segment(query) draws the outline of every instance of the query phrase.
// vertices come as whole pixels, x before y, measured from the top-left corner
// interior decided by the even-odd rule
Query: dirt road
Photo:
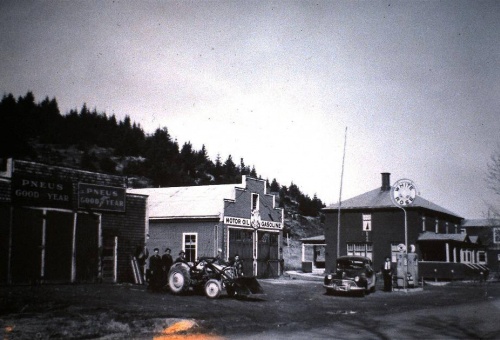
[[[500,339],[500,283],[464,284],[456,283],[440,287],[426,286],[422,291],[385,293],[378,291],[365,297],[327,296],[320,282],[301,281],[284,279],[259,280],[266,294],[243,299],[230,298],[224,295],[215,301],[194,293],[179,297],[168,293],[149,293],[145,286],[123,285],[76,285],[29,287],[0,287],[0,311],[2,339],[163,339],[305,339],[421,339],[425,338],[442,339]]]

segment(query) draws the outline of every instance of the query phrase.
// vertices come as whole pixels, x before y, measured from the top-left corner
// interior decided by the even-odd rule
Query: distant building
[[[500,275],[500,220],[496,219],[467,219],[462,222],[462,227],[471,238],[474,237],[478,238],[486,248],[486,252],[480,252],[477,254],[479,262],[487,265],[490,270],[490,274],[499,277]]]
[[[324,272],[325,264],[325,259],[326,243],[324,235],[320,235],[301,239],[302,247],[301,255],[302,257],[302,272],[322,273]]]
[[[404,245],[407,236],[409,252],[414,248],[418,256],[420,277],[440,279],[450,279],[478,275],[487,268],[479,262],[478,255],[486,249],[477,238],[472,239],[462,232],[461,228],[463,218],[417,195],[412,205],[406,207],[407,221],[407,235],[405,235],[405,212],[393,203],[390,196],[391,192],[390,173],[382,173],[382,183],[381,187],[341,202],[340,209],[340,224],[338,219],[339,213],[339,205],[335,204],[324,208],[325,220],[326,256],[325,272],[333,271],[337,255],[359,255],[369,257],[377,270],[382,266],[385,258],[389,256],[394,263],[400,251],[400,245]]]
[[[134,282],[131,258],[137,246],[144,245],[146,236],[146,216],[147,196],[126,193],[127,177],[105,174],[20,160],[0,159],[0,283],[23,284],[36,282],[45,283],[111,282]]]
[[[234,184],[159,188],[129,189],[129,193],[148,195],[149,245],[150,249],[157,247],[161,249],[171,248],[174,255],[184,249],[189,262],[204,256],[212,257],[217,255],[217,250],[221,248],[223,258],[229,262],[237,253],[243,261],[245,275],[268,276],[276,276],[282,273],[280,262],[284,214],[282,209],[276,206],[275,196],[267,193],[266,181],[243,176],[241,184]]]

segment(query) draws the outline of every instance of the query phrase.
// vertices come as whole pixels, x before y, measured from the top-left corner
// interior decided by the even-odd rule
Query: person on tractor
[[[176,259],[174,263],[176,263],[180,262],[188,264],[188,261],[186,259],[185,253],[182,249],[179,253],[179,257]]]
[[[227,266],[229,265],[224,259],[223,261],[222,254],[222,249],[220,248],[218,248],[217,255],[213,263],[216,264],[223,266]]]

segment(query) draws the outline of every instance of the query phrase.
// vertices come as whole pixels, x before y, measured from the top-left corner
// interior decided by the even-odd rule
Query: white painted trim
[[[47,217],[48,219],[47,213],[47,209],[43,209],[42,220],[42,243],[41,248],[42,246],[41,253],[41,261],[40,276],[42,280],[43,280],[45,273],[45,264],[46,244],[46,235]]]
[[[195,254],[194,259],[196,260],[198,257],[198,233],[196,232],[186,232],[182,234],[182,249],[185,253],[186,251],[186,249],[185,236],[190,235],[195,235]]]
[[[76,279],[76,235],[77,221],[77,217],[78,213],[74,211],[73,215],[73,219],[72,238],[72,245],[71,266],[71,275],[70,282],[74,283]]]
[[[103,215],[99,214],[99,223],[97,227],[97,256],[99,260],[97,264],[97,278],[100,282],[102,279],[102,250],[103,245],[102,240],[102,216]]]
[[[117,281],[117,265],[118,247],[118,236],[115,236],[114,239],[114,244],[113,255],[114,259],[113,278],[113,283],[116,283]]]

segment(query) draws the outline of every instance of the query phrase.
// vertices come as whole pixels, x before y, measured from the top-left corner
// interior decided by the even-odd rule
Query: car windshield
[[[337,260],[337,268],[340,269],[360,269],[365,267],[365,263],[363,261],[348,259]]]

